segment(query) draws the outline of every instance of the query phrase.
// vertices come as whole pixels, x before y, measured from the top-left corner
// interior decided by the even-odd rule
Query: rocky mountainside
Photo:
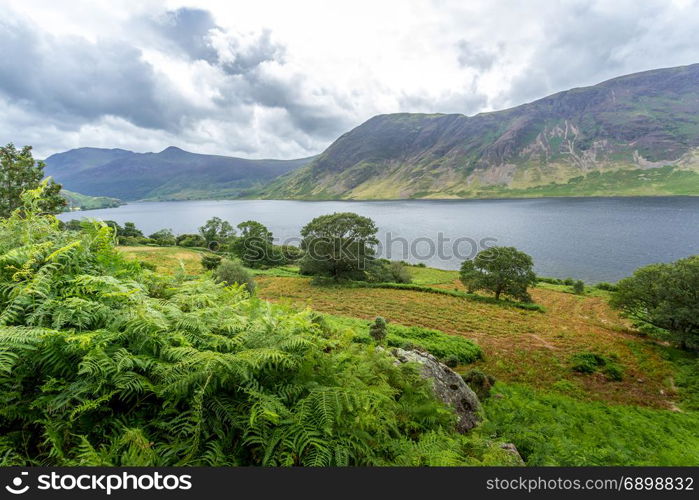
[[[338,139],[310,164],[274,181],[257,194],[267,198],[332,199],[448,198],[502,196],[653,194],[699,194],[699,64],[689,66],[649,71],[616,78],[590,87],[571,89],[515,108],[468,117],[460,114],[393,114],[376,116]]]
[[[82,148],[53,155],[46,159],[46,174],[52,176],[66,189],[87,195],[112,197],[124,200],[155,199],[183,199],[235,197],[310,162],[313,158],[293,160],[251,160],[232,157],[191,153],[175,147],[170,147],[158,153],[137,153],[121,149]]]

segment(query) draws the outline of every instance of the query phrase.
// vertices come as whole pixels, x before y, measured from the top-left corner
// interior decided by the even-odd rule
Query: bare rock
[[[477,396],[457,373],[442,363],[434,356],[426,352],[394,348],[389,351],[394,355],[399,363],[415,362],[422,365],[422,376],[432,380],[434,393],[440,400],[454,408],[458,417],[457,432],[464,433],[475,427],[481,420],[480,413],[481,405]]]
[[[508,453],[512,455],[517,464],[525,465],[525,463],[519,452],[516,447],[513,443],[503,443],[500,447]]]

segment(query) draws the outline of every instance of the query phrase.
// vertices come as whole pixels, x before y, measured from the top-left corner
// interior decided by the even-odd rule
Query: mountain
[[[290,160],[251,160],[232,157],[191,153],[175,147],[169,147],[158,153],[137,153],[121,149],[79,148],[50,156],[46,160],[45,174],[51,176],[68,190],[91,196],[110,197],[125,200],[156,199],[190,199],[235,197],[253,188],[258,188],[264,183],[309,163],[313,158]]]
[[[699,194],[699,64],[689,66],[649,71],[616,78],[590,87],[571,89],[511,109],[468,116],[457,114],[392,114],[376,116],[339,138],[310,164],[273,182],[257,194],[266,198],[336,199],[451,198],[512,196],[650,194]]]

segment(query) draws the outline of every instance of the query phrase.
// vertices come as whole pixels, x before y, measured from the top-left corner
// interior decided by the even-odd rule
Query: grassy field
[[[588,287],[584,295],[574,295],[569,286],[542,283],[531,291],[535,302],[544,306],[544,312],[524,310],[447,295],[410,290],[312,285],[310,279],[298,275],[298,268],[291,266],[254,272],[259,298],[322,312],[333,328],[346,328],[350,335],[365,331],[369,321],[380,315],[389,320],[389,340],[396,345],[410,342],[430,348],[436,341],[444,352],[461,352],[464,359],[476,361],[456,368],[461,372],[477,367],[499,379],[494,391],[498,395],[485,401],[486,421],[478,431],[514,442],[529,465],[688,465],[699,461],[699,380],[696,357],[641,335],[607,305],[608,292]],[[143,260],[170,274],[183,268],[188,275],[202,272],[200,251],[175,247],[120,247],[128,258]],[[622,381],[611,381],[603,373],[583,374],[572,371],[571,356],[590,351],[616,360],[623,372]],[[410,266],[414,284],[463,291],[457,272]],[[480,349],[445,341],[444,334],[474,342]]]

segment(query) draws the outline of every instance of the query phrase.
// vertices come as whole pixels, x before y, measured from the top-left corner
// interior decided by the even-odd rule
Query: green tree
[[[328,276],[338,281],[342,279],[364,279],[366,275],[366,269],[370,266],[375,254],[375,246],[379,243],[376,237],[377,229],[374,222],[369,218],[347,212],[321,216],[314,219],[302,229],[301,234],[303,238],[301,246],[305,253],[300,265],[301,273],[319,276]]]
[[[667,333],[685,349],[699,349],[699,256],[694,256],[666,264],[653,264],[636,270],[633,275],[620,281],[617,285],[617,291],[612,293],[611,305],[622,310],[649,330],[660,329],[660,333]]]
[[[223,220],[218,217],[213,217],[207,221],[204,225],[199,228],[199,232],[208,245],[217,244],[218,246],[225,244],[235,236],[235,231],[229,222]]]
[[[172,246],[176,245],[176,238],[173,233],[171,229],[162,229],[150,235],[149,238],[155,241],[157,245],[166,246]]]
[[[494,293],[497,300],[504,294],[523,301],[530,301],[531,299],[527,291],[528,287],[536,284],[536,276],[533,270],[533,262],[531,257],[513,247],[492,247],[478,253],[474,259],[463,262],[460,272],[460,279],[470,292],[477,290],[487,290]]]
[[[213,272],[215,280],[230,286],[235,284],[244,285],[249,293],[253,294],[256,284],[250,273],[243,266],[240,262],[227,259],[223,259]]]
[[[237,227],[240,232],[240,236],[235,239],[231,246],[233,251],[243,262],[247,267],[256,268],[265,267],[283,264],[285,260],[281,250],[273,245],[273,234],[268,228],[259,222],[250,220],[240,223]]]
[[[26,146],[19,150],[11,143],[6,146],[0,148],[0,217],[7,217],[16,209],[22,206],[21,194],[25,191],[38,188],[44,177],[44,163],[33,158],[31,146]],[[49,179],[42,191],[39,208],[46,213],[58,213],[66,206],[67,202],[60,194],[61,186]]]
[[[585,289],[585,285],[583,281],[581,280],[577,280],[573,285],[573,292],[576,294],[580,295],[584,293]]]

